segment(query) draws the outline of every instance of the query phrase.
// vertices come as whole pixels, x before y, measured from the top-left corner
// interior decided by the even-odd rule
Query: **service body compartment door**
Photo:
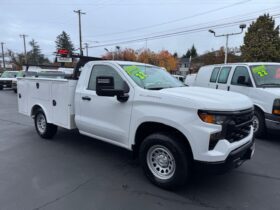
[[[28,86],[27,88],[28,83],[24,80],[20,79],[19,78],[17,82],[18,94],[17,92],[18,100],[18,109],[19,113],[26,115],[30,114],[28,112]]]
[[[70,129],[75,128],[74,117],[74,96],[76,84],[77,82],[72,80],[66,81],[68,80],[64,81],[53,81],[51,87],[51,101],[50,101],[52,108],[52,118],[53,124],[59,125],[59,126]]]

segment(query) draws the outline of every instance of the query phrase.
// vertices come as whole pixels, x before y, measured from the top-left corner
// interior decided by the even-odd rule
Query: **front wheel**
[[[43,111],[42,112],[41,110],[36,113],[34,123],[35,123],[35,127],[37,132],[42,138],[49,139],[53,138],[57,131],[57,126],[49,123],[47,123],[47,120]]]
[[[152,134],[145,138],[140,147],[140,161],[145,174],[151,182],[160,187],[166,189],[174,189],[178,187],[183,186],[186,182],[188,178],[189,174],[189,169],[190,161],[187,154],[187,150],[184,145],[179,143],[178,139],[174,136],[169,135],[161,133]]]
[[[253,123],[254,133],[256,137],[262,137],[264,136],[266,132],[266,128],[265,123],[264,116],[260,111],[256,110],[255,110],[253,118]]]

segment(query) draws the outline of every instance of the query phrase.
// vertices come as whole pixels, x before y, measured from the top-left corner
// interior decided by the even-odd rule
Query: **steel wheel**
[[[257,132],[259,130],[260,122],[257,116],[255,114],[253,117],[253,122],[252,122],[254,130],[254,132]]]
[[[149,168],[155,177],[165,180],[170,178],[174,175],[176,167],[175,159],[174,158],[171,152],[166,147],[159,145],[155,145],[150,148],[149,149],[147,155],[147,164]]]
[[[45,133],[47,125],[47,124],[44,114],[40,113],[39,113],[36,119],[37,126],[38,130],[41,134]]]

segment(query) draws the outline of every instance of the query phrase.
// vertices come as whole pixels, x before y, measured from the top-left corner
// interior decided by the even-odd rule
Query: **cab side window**
[[[95,65],[92,70],[88,85],[88,90],[92,90],[95,91],[96,89],[96,78],[100,76],[110,76],[114,78],[114,88],[117,89],[123,89],[125,83],[123,79],[121,77],[116,70],[109,66],[103,65]]]
[[[215,83],[216,83],[219,72],[220,71],[220,67],[215,67],[212,72],[210,79],[210,82]]]
[[[220,72],[218,80],[218,83],[226,84],[230,73],[231,67],[223,67]]]
[[[237,66],[235,69],[232,79],[231,84],[234,85],[238,85],[243,86],[245,85],[244,84],[248,84],[247,86],[251,86],[252,84],[250,76],[247,68],[243,66]],[[245,83],[243,84],[241,84],[238,82],[238,78],[240,77],[244,77],[245,79],[243,83]]]

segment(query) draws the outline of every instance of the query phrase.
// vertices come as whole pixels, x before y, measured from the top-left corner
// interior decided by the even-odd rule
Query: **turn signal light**
[[[213,123],[211,124],[215,123],[215,117],[216,116],[205,113],[199,113],[199,118],[200,116],[201,120],[207,123]]]
[[[273,112],[273,114],[280,115],[280,110],[278,109],[274,109]]]

